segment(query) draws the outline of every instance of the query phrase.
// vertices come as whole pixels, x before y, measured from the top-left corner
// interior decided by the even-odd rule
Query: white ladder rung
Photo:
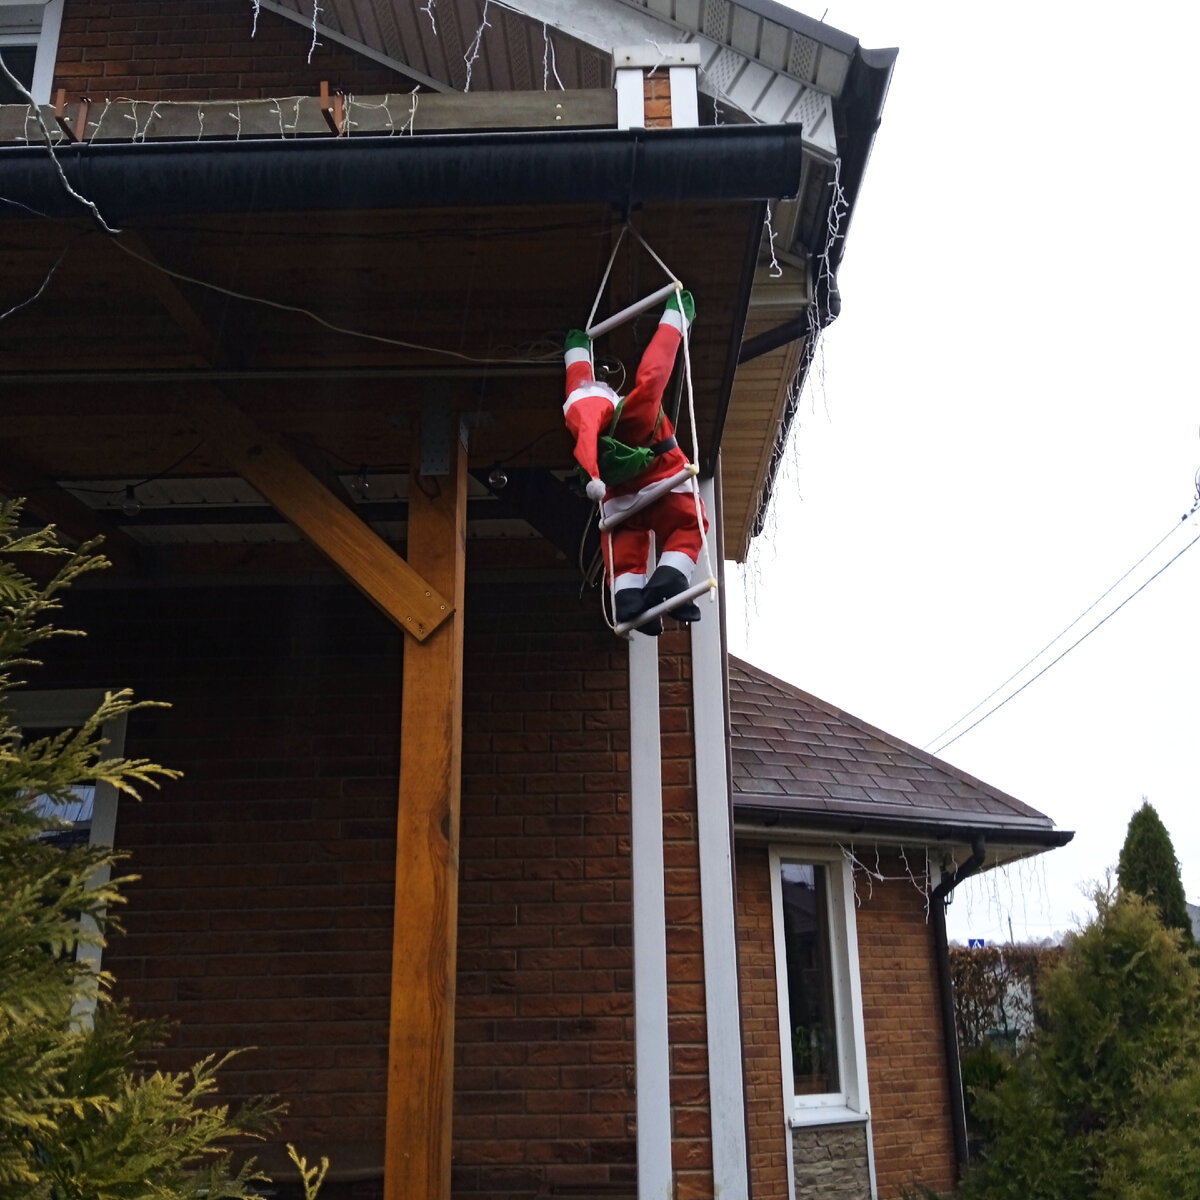
[[[599,527],[601,531],[605,532],[620,525],[635,514],[674,489],[678,485],[694,477],[699,473],[696,464],[689,463],[674,475],[655,484],[638,493],[632,503],[610,517],[603,515],[603,507]]]
[[[664,300],[669,296],[682,288],[680,281],[674,280],[654,293],[616,313],[586,330],[588,336],[594,339],[615,328]]]
[[[667,614],[687,603],[715,590],[719,584],[715,578],[710,579],[694,585],[644,612],[631,621],[617,623],[613,630],[620,635],[633,631],[656,618]]]

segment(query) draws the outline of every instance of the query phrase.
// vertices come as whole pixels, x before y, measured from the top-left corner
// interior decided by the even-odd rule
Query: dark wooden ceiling
[[[0,490],[11,492],[33,480],[41,495],[70,480],[143,479],[167,470],[178,476],[227,476],[230,468],[208,447],[189,415],[189,402],[219,393],[298,454],[334,473],[353,464],[371,471],[408,469],[411,418],[428,399],[448,401],[470,418],[472,466],[570,468],[571,445],[562,425],[561,336],[586,319],[620,224],[606,205],[535,208],[217,215],[146,220],[112,238],[85,222],[0,218],[0,314],[42,292],[0,323]],[[692,357],[702,454],[709,450],[740,329],[746,267],[759,240],[758,210],[752,204],[652,205],[634,215],[635,226],[697,297]],[[664,271],[626,236],[598,315],[604,315],[662,286]],[[630,376],[658,318],[654,310],[602,341],[597,352],[618,358]]]

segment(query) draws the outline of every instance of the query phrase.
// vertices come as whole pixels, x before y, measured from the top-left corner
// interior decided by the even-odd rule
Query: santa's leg
[[[685,492],[670,492],[649,509],[649,522],[662,544],[657,566],[642,592],[643,607],[649,608],[677,595],[688,587],[702,548],[702,535],[696,519],[696,501],[689,489]],[[693,602],[688,602],[673,610],[669,615],[683,623],[701,620],[700,608]],[[707,531],[708,523],[705,515],[703,528]]]
[[[650,606],[645,602],[644,591],[650,544],[650,535],[645,529],[631,528],[626,525],[605,536],[605,557],[614,590],[614,616],[617,624],[633,620]],[[640,627],[641,632],[657,637],[662,631],[661,619],[656,619]]]

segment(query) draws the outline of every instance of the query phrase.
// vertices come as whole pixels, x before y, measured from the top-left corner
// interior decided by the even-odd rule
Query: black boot
[[[681,571],[673,567],[659,565],[642,591],[642,601],[644,609],[653,607],[677,595],[688,588],[689,580]],[[668,614],[674,619],[684,623],[691,623],[702,619],[699,607],[692,601],[677,608]]]
[[[620,624],[634,620],[650,606],[645,601],[645,590],[631,587],[618,590],[615,595],[615,623]],[[662,632],[662,623],[659,617],[639,627],[639,631],[649,636],[658,637]]]

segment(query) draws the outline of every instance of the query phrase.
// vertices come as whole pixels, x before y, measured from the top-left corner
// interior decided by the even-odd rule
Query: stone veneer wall
[[[820,1199],[825,1200],[871,1200],[868,1153],[865,1122],[845,1125],[822,1125],[794,1129],[793,1134],[793,1155],[796,1200]]]

